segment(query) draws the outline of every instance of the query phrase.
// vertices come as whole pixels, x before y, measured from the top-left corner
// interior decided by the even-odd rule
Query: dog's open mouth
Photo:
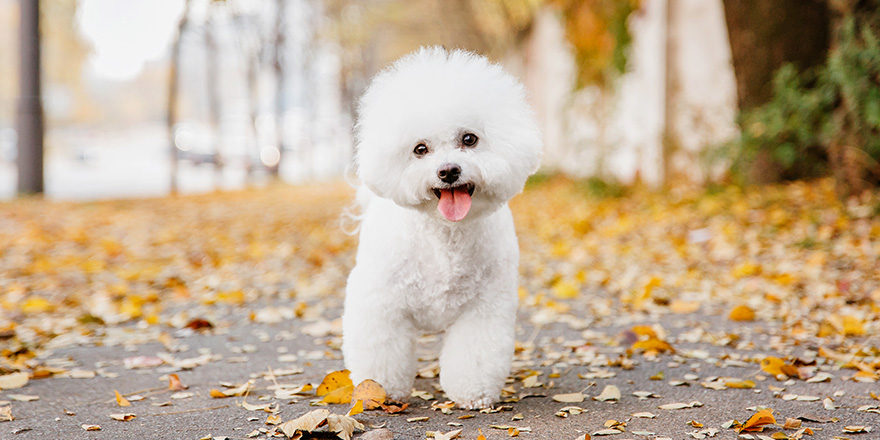
[[[455,222],[459,221],[465,218],[471,206],[471,197],[474,192],[476,186],[472,183],[465,183],[467,184],[446,188],[434,188],[433,191],[439,200],[438,209],[446,219]]]

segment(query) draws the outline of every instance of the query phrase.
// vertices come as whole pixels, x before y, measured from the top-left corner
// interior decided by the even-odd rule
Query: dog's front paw
[[[468,410],[479,410],[487,408],[490,408],[493,402],[493,399],[487,397],[485,398],[473,400],[456,401],[456,403],[460,408]]]

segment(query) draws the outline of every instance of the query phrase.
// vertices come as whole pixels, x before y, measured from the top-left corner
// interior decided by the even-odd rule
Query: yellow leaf
[[[348,387],[353,387],[353,383],[350,378],[350,374],[349,370],[333,371],[325,376],[321,383],[318,387],[316,393],[318,397],[324,396],[333,391],[339,388]]]
[[[118,405],[119,406],[126,407],[131,406],[131,403],[116,390],[114,390],[115,394],[116,401]]]
[[[757,275],[761,273],[761,267],[754,263],[750,262],[746,262],[739,265],[733,269],[732,274],[735,278],[741,278],[754,275]]]
[[[355,387],[352,393],[351,400],[359,401],[363,402],[364,409],[369,410],[378,408],[385,402],[386,396],[386,392],[380,384],[367,378]]]
[[[788,376],[797,376],[797,369],[792,365],[786,364],[784,360],[773,356],[769,356],[761,360],[761,366],[762,370],[774,376],[777,376],[781,374]]]
[[[649,339],[635,342],[632,346],[632,350],[640,350],[644,352],[653,352],[657,353],[668,352],[674,353],[675,351],[673,347],[668,343],[662,340],[655,338],[651,338]]]
[[[326,403],[331,404],[347,404],[351,402],[352,398],[352,393],[354,389],[354,385],[349,385],[341,388],[337,388],[330,392],[324,395],[322,400]]]
[[[745,422],[739,430],[739,432],[748,431],[758,431],[762,430],[764,425],[775,424],[776,422],[771,409],[765,409],[755,413]]]
[[[31,297],[21,302],[20,308],[23,313],[44,313],[50,311],[54,309],[53,305],[47,299],[39,297]]]
[[[266,425],[277,425],[281,423],[282,423],[282,421],[281,417],[275,414],[270,414],[267,418],[265,422]]]
[[[243,291],[239,289],[240,290],[227,291],[219,292],[216,297],[217,301],[222,303],[238,305],[242,304],[246,301],[245,295]]]
[[[477,440],[486,440],[486,437],[482,434],[481,429],[478,429],[478,435]]]
[[[223,392],[217,389],[212,388],[210,391],[210,396],[213,398],[222,398],[231,397],[229,396]]]
[[[632,332],[639,336],[645,336],[649,338],[657,338],[658,336],[655,331],[651,326],[645,325],[637,325],[632,328]]]
[[[560,299],[572,299],[577,297],[579,293],[577,287],[573,283],[566,281],[561,280],[554,283],[552,287],[553,292],[556,297]]]
[[[753,380],[732,380],[725,382],[725,385],[730,388],[745,389],[750,389],[755,388],[756,384]]]
[[[862,321],[852,316],[845,316],[843,319],[843,334],[846,336],[864,336],[866,332]]]
[[[755,318],[755,312],[749,307],[744,305],[740,305],[732,310],[729,315],[729,319],[733,321],[753,321]]]
[[[362,400],[356,400],[355,404],[351,408],[346,415],[349,416],[353,416],[359,414],[361,414],[364,410],[364,405]]]

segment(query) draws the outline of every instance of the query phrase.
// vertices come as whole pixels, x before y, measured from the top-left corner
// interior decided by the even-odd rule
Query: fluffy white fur
[[[440,358],[440,382],[448,397],[464,408],[483,408],[495,402],[508,375],[514,350],[517,299],[518,246],[508,200],[521,191],[528,176],[538,169],[542,146],[540,133],[521,84],[495,64],[476,54],[433,47],[418,49],[376,76],[361,100],[356,135],[356,167],[363,185],[358,192],[358,202],[363,208],[356,264],[348,279],[343,322],[343,354],[354,383],[370,378],[382,384],[393,399],[404,400],[411,392],[417,365],[415,339],[423,332],[446,331]],[[451,222],[439,212],[437,191],[466,183],[473,186],[472,205],[463,220]],[[437,170],[449,164],[459,165],[462,174],[455,183],[442,182]],[[465,133],[477,135],[478,143],[472,147],[461,144]],[[417,156],[413,149],[420,143],[428,146],[429,153]]]

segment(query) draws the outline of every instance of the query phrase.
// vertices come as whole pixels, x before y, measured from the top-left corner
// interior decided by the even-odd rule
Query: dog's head
[[[541,135],[522,86],[517,80],[483,57],[460,50],[448,52],[441,48],[423,48],[401,59],[375,77],[360,102],[356,131],[357,147],[356,160],[359,178],[378,196],[390,199],[402,206],[415,208],[452,221],[481,216],[494,211],[522,190],[526,180],[539,166],[542,147]]]

